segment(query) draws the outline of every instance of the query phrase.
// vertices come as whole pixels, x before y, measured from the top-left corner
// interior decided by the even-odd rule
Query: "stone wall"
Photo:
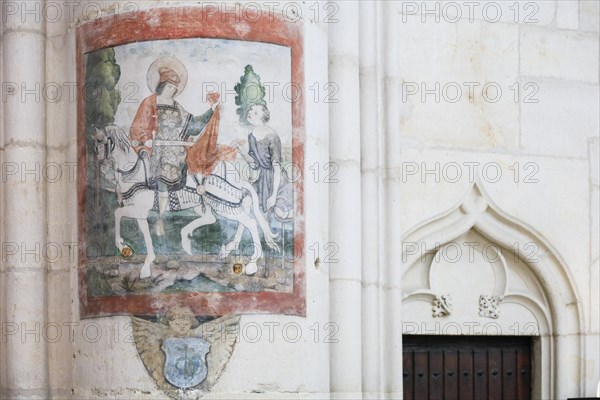
[[[598,232],[597,189],[594,177],[597,173],[598,111],[598,4],[593,2],[574,2],[559,1],[530,3],[479,2],[470,9],[465,5],[434,4],[398,3],[399,21],[398,28],[399,72],[404,90],[401,105],[400,131],[403,165],[402,216],[401,225],[405,231],[455,207],[475,179],[498,207],[524,223],[547,240],[561,258],[573,283],[583,315],[581,333],[587,335],[581,355],[574,351],[567,357],[581,361],[581,374],[573,374],[563,385],[564,390],[554,396],[595,395],[598,382],[598,241],[593,238]],[[410,321],[414,316],[403,315],[403,321]],[[463,14],[457,21],[457,11]]]
[[[244,334],[223,376],[207,398],[401,398],[402,322],[420,321],[421,316],[402,309],[403,238],[460,205],[476,181],[490,205],[504,213],[520,231],[529,233],[551,259],[561,283],[572,289],[576,299],[562,309],[551,309],[559,320],[569,307],[578,309],[579,330],[566,335],[548,333],[557,344],[556,357],[565,361],[566,373],[557,375],[552,365],[543,372],[554,397],[594,396],[600,379],[599,194],[598,172],[599,154],[599,2],[593,1],[483,2],[340,2],[280,2],[273,7],[278,12],[297,6],[305,23],[305,93],[315,93],[309,88],[333,83],[336,90],[327,89],[306,103],[305,196],[307,316],[245,315],[240,323]],[[139,9],[191,5],[184,1],[94,2],[59,5],[60,16],[42,11],[50,2],[29,3],[29,15],[18,1],[2,3],[1,81],[18,84],[12,88],[3,83],[0,113],[0,161],[3,165],[0,192],[2,259],[0,271],[0,398],[165,398],[146,371],[132,341],[128,316],[80,320],[77,287],[77,184],[71,173],[76,162],[76,102],[68,90],[76,80],[75,28],[86,20]],[[40,88],[24,95],[21,83],[28,89],[54,82],[63,88],[61,98],[51,102]],[[336,183],[323,180],[323,165],[334,163]],[[282,330],[289,323],[298,328],[302,338],[295,342]],[[61,179],[46,175],[55,164],[61,168]],[[582,337],[573,347],[569,336]],[[314,167],[321,171],[320,179],[314,179]],[[542,269],[536,279],[545,281]],[[466,280],[461,287],[477,284]]]

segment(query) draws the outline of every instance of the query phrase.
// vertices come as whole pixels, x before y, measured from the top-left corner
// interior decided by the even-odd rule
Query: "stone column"
[[[382,266],[380,252],[383,237],[381,230],[383,226],[380,207],[382,184],[381,148],[383,137],[383,114],[385,106],[382,95],[381,39],[382,27],[379,21],[381,9],[381,4],[377,2],[361,2],[359,6],[360,16],[359,28],[360,38],[359,46],[360,54],[360,100],[361,154],[362,237],[367,239],[362,242],[362,362],[363,394],[365,398],[381,399],[381,356],[383,348],[380,338],[381,315],[380,311],[381,289],[381,270]]]
[[[330,24],[329,35],[329,81],[339,85],[339,103],[330,103],[330,160],[338,168],[337,183],[332,183],[330,189],[330,240],[339,247],[338,263],[330,266],[330,319],[339,326],[339,342],[331,345],[331,391],[334,398],[346,397],[355,398],[360,397],[362,392],[362,362],[361,349],[362,345],[361,264],[361,248],[362,244],[361,225],[360,123],[359,54],[359,33],[357,27],[359,23],[359,3],[342,1],[337,3],[339,10],[336,18],[339,22]]]
[[[45,20],[40,14],[44,1],[27,1],[13,4],[21,8],[12,13],[4,12],[3,39],[3,77],[5,88],[11,84],[12,92],[3,104],[4,162],[6,167],[11,166],[11,173],[6,175],[3,183],[4,207],[2,214],[4,253],[5,300],[4,307],[5,322],[10,325],[14,333],[7,337],[6,350],[6,363],[3,367],[6,371],[6,378],[0,397],[19,399],[47,399],[48,395],[47,347],[43,335],[46,318],[46,276],[47,266],[42,252],[46,243],[46,186],[41,172],[46,162],[46,105],[41,95],[45,80],[46,61],[45,54]]]
[[[400,203],[400,196],[402,187],[401,174],[402,159],[400,141],[400,92],[399,63],[402,61],[397,59],[398,31],[399,18],[396,1],[387,1],[382,3],[382,12],[383,38],[382,42],[383,56],[383,101],[385,105],[384,122],[383,163],[385,167],[382,205],[384,218],[382,235],[384,272],[382,277],[383,289],[382,313],[385,317],[382,326],[382,346],[385,350],[382,361],[383,368],[382,375],[383,390],[388,398],[402,398],[402,334],[401,311],[401,254],[402,230],[400,225],[402,205]]]
[[[0,327],[5,326],[5,313],[4,304],[6,303],[5,296],[5,276],[4,263],[0,257]],[[4,164],[4,130],[2,121],[4,121],[4,112],[3,103],[0,102],[0,166]],[[0,25],[0,91],[3,80],[3,33],[4,29]],[[6,365],[6,349],[5,342],[2,338],[2,328],[0,331],[0,365]],[[4,214],[4,186],[0,182],[0,220],[1,222]],[[0,394],[6,386],[6,373],[5,369],[0,369]],[[0,221],[0,245],[4,243],[4,238],[3,225]],[[3,21],[3,10],[0,6],[0,21]],[[3,256],[3,249],[0,246],[0,256]],[[0,177],[4,177],[3,172]]]
[[[77,190],[76,173],[77,153],[76,103],[75,88],[76,77],[75,34],[67,29],[74,20],[68,9],[69,5],[59,2],[53,4],[47,15],[46,28],[46,68],[47,94],[46,109],[48,117],[46,125],[47,163],[48,167],[46,176],[47,242],[51,244],[53,251],[48,254],[47,296],[48,342],[48,386],[51,395],[63,399],[71,395],[73,367],[73,346],[69,334],[69,324],[73,322],[72,297],[77,295],[77,285],[70,275],[72,270],[76,275],[77,267]]]

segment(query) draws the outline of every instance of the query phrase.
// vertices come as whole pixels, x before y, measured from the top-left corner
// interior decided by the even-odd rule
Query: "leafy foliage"
[[[240,77],[240,82],[236,84],[234,88],[237,94],[235,98],[235,102],[238,107],[236,111],[242,124],[248,124],[246,117],[248,112],[253,105],[266,105],[265,96],[265,88],[261,83],[260,76],[255,73],[251,65],[247,65],[245,68],[244,75]]]
[[[137,277],[132,280],[128,275],[125,275],[122,279],[120,285],[122,289],[129,293],[133,292],[134,291],[134,287],[137,281],[138,281]]]
[[[86,126],[88,131],[86,137],[89,137],[94,126],[99,127],[103,127],[114,122],[114,118],[121,100],[121,94],[117,87],[121,74],[120,66],[116,62],[114,49],[108,48],[89,53],[87,57],[84,93],[86,122]]]

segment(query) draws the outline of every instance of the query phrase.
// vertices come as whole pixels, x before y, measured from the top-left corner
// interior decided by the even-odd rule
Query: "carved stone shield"
[[[166,356],[164,371],[165,377],[169,383],[179,388],[186,389],[196,386],[203,382],[207,375],[206,356],[210,348],[210,343],[200,338],[169,338],[163,341],[161,348]]]

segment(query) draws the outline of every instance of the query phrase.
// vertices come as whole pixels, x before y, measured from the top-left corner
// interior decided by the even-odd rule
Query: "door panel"
[[[440,399],[449,400],[453,399],[468,400],[472,399],[531,400],[531,337],[501,337],[403,335],[403,365],[404,399]]]
[[[430,398],[443,398],[444,382],[444,354],[442,350],[430,350],[429,360],[430,366],[429,365],[431,379],[430,388]]]
[[[474,364],[473,351],[468,349],[464,349],[459,351],[458,355],[459,359],[459,398],[462,400],[474,400],[474,385],[473,381],[474,379],[473,366]]]
[[[425,351],[415,350],[414,353],[414,377],[415,381],[414,386],[414,393],[415,399],[429,399],[429,366],[428,368],[429,360],[429,353],[426,349]]]

